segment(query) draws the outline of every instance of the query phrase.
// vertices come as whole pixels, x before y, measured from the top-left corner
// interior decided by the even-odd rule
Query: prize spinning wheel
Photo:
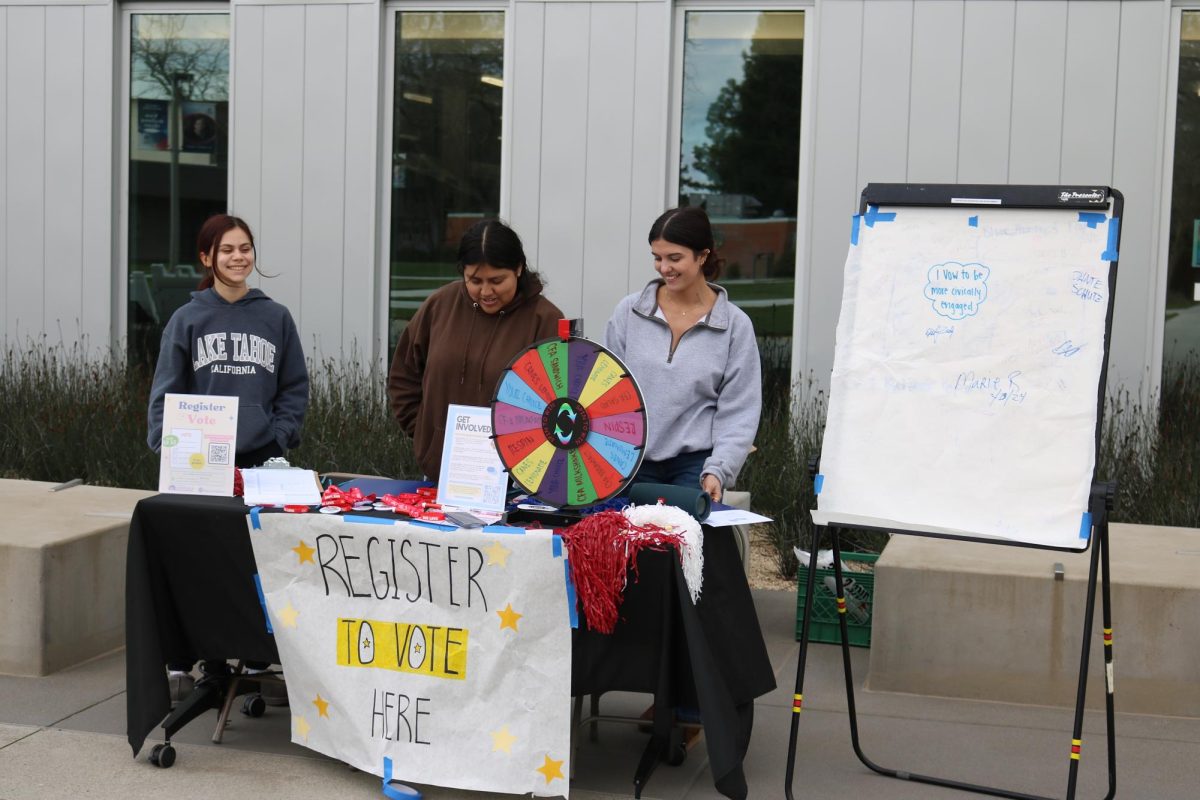
[[[492,422],[498,456],[516,483],[525,491],[552,507],[573,509],[593,506],[619,494],[633,478],[642,460],[646,436],[646,415],[640,389],[618,358],[597,343],[571,336],[536,342],[512,360],[500,380],[492,404]]]

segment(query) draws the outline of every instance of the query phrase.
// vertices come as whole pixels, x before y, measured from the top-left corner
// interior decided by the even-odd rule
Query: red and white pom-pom
[[[672,547],[681,549],[683,532],[673,533],[654,525],[635,525],[620,512],[609,510],[590,515],[563,530],[561,534],[567,545],[572,579],[589,628],[601,633],[611,633],[619,620],[619,611],[629,570],[633,572],[635,582],[638,576],[638,554],[643,550],[665,550]]]
[[[677,507],[661,504],[651,505],[630,505],[621,512],[634,526],[657,526],[669,532],[681,535],[681,545],[679,549],[682,569],[693,605],[698,601],[702,590],[703,580],[703,533],[700,525],[692,515]]]

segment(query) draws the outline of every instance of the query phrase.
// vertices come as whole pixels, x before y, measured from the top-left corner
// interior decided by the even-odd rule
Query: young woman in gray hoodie
[[[297,328],[287,308],[247,285],[247,280],[257,267],[254,240],[248,225],[239,218],[221,213],[206,220],[197,237],[198,255],[206,274],[191,300],[173,314],[163,333],[159,357],[150,394],[148,414],[148,444],[156,453],[161,447],[164,397],[168,393],[236,396],[240,399],[235,462],[238,467],[254,467],[299,445],[300,431],[308,405],[309,379]]]
[[[640,386],[647,407],[649,440],[637,481],[702,487],[716,502],[733,484],[753,444],[761,411],[761,378],[759,356],[753,326],[748,316],[731,303],[724,288],[715,283],[721,271],[710,222],[703,208],[685,207],[666,211],[652,225],[648,238],[658,276],[641,291],[620,300],[606,328],[605,345],[623,361]]]
[[[164,399],[167,393],[237,396],[239,401],[235,463],[238,467],[254,467],[299,445],[301,428],[308,403],[309,379],[297,328],[287,308],[245,283],[257,267],[253,236],[245,220],[221,213],[206,220],[197,236],[198,255],[206,273],[192,299],[173,314],[163,333],[159,357],[150,394],[148,414],[148,445],[157,453],[161,447]],[[193,690],[192,662],[168,663],[171,700],[177,702]],[[202,671],[210,675],[224,674],[228,668],[220,659],[203,662]],[[267,664],[247,661],[246,667],[261,671]]]

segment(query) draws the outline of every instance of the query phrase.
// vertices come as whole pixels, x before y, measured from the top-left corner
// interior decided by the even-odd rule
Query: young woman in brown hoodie
[[[542,281],[528,265],[519,236],[502,221],[490,219],[477,222],[461,238],[457,266],[464,279],[438,289],[425,300],[401,335],[393,357],[388,380],[388,392],[392,413],[413,441],[415,458],[425,475],[435,480],[439,476],[447,409],[450,404],[485,406],[491,403],[496,385],[509,362],[528,345],[555,335],[562,312],[542,295]]]

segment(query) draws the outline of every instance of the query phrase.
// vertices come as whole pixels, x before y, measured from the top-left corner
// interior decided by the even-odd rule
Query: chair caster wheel
[[[246,696],[243,701],[241,710],[244,715],[254,718],[262,717],[266,709],[266,703],[261,694],[255,693]]]
[[[164,743],[153,746],[149,758],[150,763],[157,767],[165,769],[170,767],[175,763],[176,757],[176,752],[172,745],[168,743]]]
[[[674,767],[679,766],[684,763],[687,757],[687,748],[684,742],[682,730],[677,727],[673,727],[670,733],[667,745],[663,753],[663,760],[670,766]]]

